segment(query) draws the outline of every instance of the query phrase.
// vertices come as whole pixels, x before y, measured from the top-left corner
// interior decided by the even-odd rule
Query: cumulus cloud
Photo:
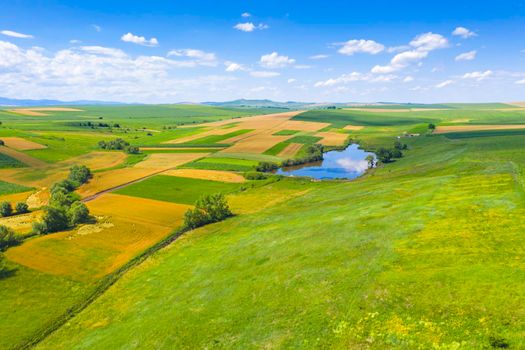
[[[459,36],[465,39],[478,35],[476,33],[464,27],[457,27],[452,33],[452,35],[457,36]]]
[[[479,71],[476,71],[464,74],[462,77],[464,79],[472,79],[478,81],[484,80],[485,79],[492,75],[494,73],[490,70],[487,70],[483,72]]]
[[[33,38],[33,35],[25,34],[9,30],[2,30],[0,33],[6,36],[12,37],[16,38],[29,39]]]
[[[239,23],[234,26],[234,30],[235,29],[246,32],[252,32],[257,29],[258,30],[268,29],[270,27],[267,25],[262,23],[258,24],[257,25],[251,22],[247,22],[243,23]]]
[[[330,87],[332,86],[346,84],[354,82],[363,81],[375,83],[382,82],[389,82],[397,78],[397,76],[389,74],[381,75],[364,74],[359,72],[351,72],[353,73],[343,74],[336,78],[331,78],[323,81],[319,81],[314,84],[314,87]]]
[[[352,55],[355,53],[361,53],[376,54],[381,52],[385,49],[384,45],[383,45],[372,40],[367,40],[361,39],[359,40],[350,40],[342,44],[342,47],[337,51],[340,53],[346,55]]]
[[[314,55],[309,57],[309,59],[316,60],[324,59],[329,57],[329,55],[323,54],[317,54],[319,55]]]
[[[455,81],[451,80],[447,80],[445,81],[444,81],[440,83],[435,86],[437,88],[443,88],[453,83]]]
[[[420,62],[428,56],[429,52],[438,49],[448,47],[449,44],[446,38],[439,34],[428,32],[429,33],[424,33],[417,36],[410,42],[410,46],[412,49],[397,54],[393,57],[388,65],[375,65],[370,72],[378,74],[386,74],[398,71],[409,66],[409,65]]]
[[[474,60],[476,56],[477,52],[478,51],[473,50],[471,51],[470,51],[463,53],[460,54],[455,57],[455,61],[467,61]]]
[[[343,158],[338,160],[335,162],[346,170],[346,171],[351,172],[355,172],[359,173],[363,172],[368,169],[368,162],[365,160],[354,160],[350,158]]]
[[[261,78],[269,78],[276,77],[280,75],[280,73],[271,71],[251,71],[250,74],[252,77]]]
[[[241,17],[246,18],[251,17],[251,14],[247,12],[245,12],[241,14]]]
[[[73,39],[68,42],[71,44],[78,44],[82,42],[82,41],[77,39]]]
[[[121,36],[122,41],[136,44],[146,46],[157,46],[158,44],[158,40],[154,37],[147,39],[143,36],[141,36],[135,35],[130,32],[127,33]]]
[[[225,71],[230,72],[241,71],[246,70],[244,66],[235,62],[227,61],[224,63],[226,67]]]
[[[271,54],[262,55],[259,62],[262,67],[273,69],[274,68],[281,68],[295,63],[295,59],[289,58],[288,56],[280,55],[276,52],[272,52]]]
[[[514,83],[517,84],[521,85],[525,84],[525,79],[521,79],[523,80],[519,80]]]
[[[406,83],[414,81],[414,78],[411,76],[406,76],[403,80],[404,83]]]
[[[235,77],[216,75],[193,76],[185,79],[180,78],[179,69],[195,67],[199,65],[198,59],[177,60],[164,57],[140,55],[133,57],[118,49],[99,46],[87,46],[61,50],[51,53],[36,48],[24,49],[10,42],[0,41],[0,82],[0,96],[18,96],[24,98],[52,98],[72,100],[77,99],[94,99],[128,101],[170,102],[176,96],[184,96],[177,99],[190,99],[193,92],[195,99],[212,90],[223,91],[227,83],[235,80]]]
[[[191,59],[195,62],[200,65],[207,66],[216,66],[217,64],[216,57],[215,53],[206,52],[201,50],[195,49],[181,49],[179,50],[172,50],[168,52],[167,56],[169,57],[173,56],[178,57],[183,57]]]

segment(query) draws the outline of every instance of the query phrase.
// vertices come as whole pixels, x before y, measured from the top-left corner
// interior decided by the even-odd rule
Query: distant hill
[[[88,100],[70,101],[50,100],[44,99],[40,100],[22,99],[15,99],[0,97],[0,106],[14,106],[18,107],[45,106],[70,105],[119,105],[124,103],[105,101],[94,101]]]
[[[271,108],[277,108],[300,109],[309,106],[316,105],[314,103],[306,102],[294,102],[296,101],[279,102],[266,99],[258,100],[239,99],[237,100],[221,102],[204,102],[201,104],[220,107],[238,107],[254,108],[258,107]]]

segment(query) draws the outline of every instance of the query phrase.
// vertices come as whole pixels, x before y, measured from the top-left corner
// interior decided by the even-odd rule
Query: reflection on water
[[[288,176],[304,176],[319,179],[333,179],[337,178],[352,179],[360,176],[368,169],[369,165],[366,157],[369,155],[376,156],[374,154],[358,148],[358,144],[350,144],[345,150],[339,151],[331,151],[324,154],[324,160],[319,162],[305,164],[297,166],[287,167],[278,169],[276,174]]]

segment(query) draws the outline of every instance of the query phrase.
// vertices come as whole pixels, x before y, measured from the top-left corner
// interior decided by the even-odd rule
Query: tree
[[[15,207],[16,209],[17,214],[29,213],[29,208],[27,203],[23,202],[18,202]]]
[[[13,209],[10,203],[6,201],[5,201],[1,203],[0,204],[0,217],[4,217],[11,216],[13,213]]]
[[[369,168],[373,168],[375,163],[375,157],[373,155],[369,155],[364,159],[367,161],[368,165]]]
[[[256,169],[257,171],[262,172],[270,172],[278,169],[278,165],[274,163],[268,162],[261,162],[257,165]]]
[[[65,179],[54,184],[51,188],[51,193],[60,192],[69,193],[74,191],[77,187],[77,185],[73,182],[71,180]]]
[[[400,158],[404,155],[403,154],[400,149],[395,148],[394,149],[390,151],[392,158]]]
[[[0,146],[4,146],[5,144],[6,143],[2,140],[0,140]]]
[[[50,201],[49,200],[50,205],[57,207],[69,207],[76,200],[70,192],[66,192],[62,189],[58,189],[53,192],[52,192],[51,196]]]
[[[70,173],[68,177],[68,181],[69,180],[76,184],[80,185],[86,183],[92,176],[92,174],[90,170],[87,166],[83,165],[74,165],[74,166],[70,168]]]
[[[378,159],[383,163],[387,163],[392,161],[393,156],[391,151],[385,148],[381,147],[376,153]]]
[[[67,229],[69,226],[69,219],[67,215],[66,210],[61,207],[49,206],[45,209],[45,213],[43,217],[43,222],[45,225],[45,233],[49,233],[61,231]]]
[[[21,238],[15,234],[13,230],[5,226],[1,225],[0,226],[0,250],[3,250],[7,248],[18,244],[21,242]]]
[[[395,149],[400,150],[404,150],[408,148],[408,146],[406,144],[402,143],[399,141],[395,141],[394,146]]]
[[[195,208],[187,211],[184,217],[184,227],[188,229],[194,229],[209,223],[221,221],[232,215],[224,195],[222,194],[215,194],[213,195],[206,195],[200,198],[195,204]]]
[[[431,131],[435,130],[436,127],[435,124],[431,123],[428,125],[428,129],[433,130]]]
[[[89,212],[89,210],[85,204],[79,201],[77,201],[72,204],[67,213],[69,220],[70,225],[73,226],[78,225],[76,224],[84,223],[88,221],[90,217]]]
[[[139,154],[140,152],[139,147],[135,146],[127,146],[125,149],[126,153],[131,154]]]

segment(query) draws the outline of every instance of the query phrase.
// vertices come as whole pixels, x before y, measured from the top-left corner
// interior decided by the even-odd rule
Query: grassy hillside
[[[40,349],[62,349],[96,347],[127,348],[372,348],[470,349],[507,346],[524,348],[525,283],[522,217],[525,213],[523,179],[525,139],[511,135],[453,140],[440,136],[406,139],[410,146],[406,157],[353,182],[310,184],[311,190],[306,194],[254,215],[243,215],[191,232],[127,275],[91,306],[40,345]]]

